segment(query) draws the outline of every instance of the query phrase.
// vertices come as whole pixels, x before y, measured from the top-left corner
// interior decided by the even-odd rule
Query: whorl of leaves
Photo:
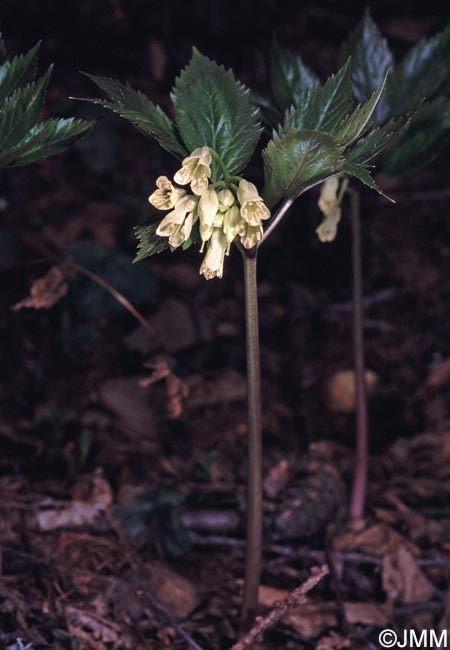
[[[71,118],[55,118],[39,121],[44,102],[46,90],[51,73],[52,65],[39,79],[35,79],[39,43],[25,54],[8,59],[4,42],[0,34],[0,167],[22,166],[61,152],[68,148],[93,127],[93,123]]]

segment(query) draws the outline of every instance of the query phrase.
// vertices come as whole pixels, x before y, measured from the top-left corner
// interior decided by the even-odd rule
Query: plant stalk
[[[364,346],[363,313],[362,268],[360,211],[360,196],[355,190],[349,190],[351,206],[353,286],[353,333],[356,411],[356,431],[357,435],[356,450],[356,460],[351,501],[351,519],[355,521],[363,518],[365,509],[368,477],[368,466],[369,444],[367,395]]]
[[[242,250],[244,266],[246,334],[247,371],[248,434],[247,510],[245,571],[240,628],[240,637],[245,636],[252,628],[256,618],[261,567],[262,545],[262,437],[260,359],[258,311],[257,292],[257,247],[250,250]]]

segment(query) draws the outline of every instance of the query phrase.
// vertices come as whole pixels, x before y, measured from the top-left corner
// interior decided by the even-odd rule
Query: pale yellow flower
[[[211,171],[210,167],[212,159],[208,147],[200,147],[195,150],[187,157],[182,162],[182,168],[175,174],[174,178],[175,182],[181,185],[186,185],[190,183],[192,191],[197,195],[201,195],[207,190],[208,184],[208,180],[211,175]]]
[[[337,234],[337,229],[341,216],[341,209],[337,199],[337,194],[339,183],[338,177],[332,177],[323,183],[319,200],[318,206],[324,215],[324,219],[316,230],[316,232],[321,242],[330,242],[334,240]]]
[[[239,209],[236,204],[230,207],[223,215],[223,230],[227,240],[228,245],[228,253],[230,245],[233,241],[238,233],[238,226],[241,221],[241,217]]]
[[[245,180],[241,180],[237,192],[238,199],[241,206],[241,214],[243,219],[251,226],[260,226],[262,220],[270,219],[270,212],[263,200],[259,195],[255,185]]]
[[[198,206],[200,222],[202,226],[212,227],[219,207],[219,202],[218,193],[213,189],[207,189],[200,197]]]
[[[149,202],[156,208],[162,210],[169,210],[175,207],[177,203],[187,192],[183,189],[174,187],[170,180],[165,176],[160,176],[156,181],[157,189],[149,196]]]
[[[262,237],[263,229],[261,225],[257,226],[253,226],[242,220],[237,227],[237,233],[240,237],[240,241],[243,246],[248,249],[253,248]]]
[[[175,248],[179,246],[189,239],[193,226],[198,218],[198,198],[191,195],[187,195],[179,200],[175,209],[167,214],[161,222],[156,230],[156,234],[160,236],[169,238],[169,244]]]
[[[227,240],[222,230],[217,228],[214,231],[209,241],[207,250],[203,261],[200,268],[200,274],[203,274],[206,279],[211,279],[215,277],[222,277],[223,270],[224,258],[227,248]]]
[[[200,247],[200,252],[203,252],[205,243],[209,241],[214,231],[214,227],[212,226],[205,226],[200,223],[199,227],[199,231],[202,242],[201,249]]]

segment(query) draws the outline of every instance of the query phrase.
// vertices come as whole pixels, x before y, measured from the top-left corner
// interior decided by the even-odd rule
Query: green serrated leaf
[[[299,56],[294,56],[280,46],[277,40],[274,37],[271,58],[271,72],[272,90],[275,101],[283,112],[291,106],[297,106],[302,96],[303,92],[312,90],[315,85],[319,81],[317,75],[305,65]]]
[[[50,66],[46,73],[37,82],[18,89],[4,101],[0,113],[0,151],[8,150],[18,145],[25,136],[31,127],[35,125],[43,106],[46,90],[53,66]]]
[[[106,100],[87,98],[80,99],[98,104],[113,111],[129,121],[144,134],[156,139],[162,147],[179,158],[183,158],[187,154],[186,150],[178,139],[174,126],[169,118],[161,108],[153,103],[146,95],[117,80],[84,73],[109,96],[110,100]]]
[[[367,136],[358,142],[350,151],[346,153],[346,161],[350,163],[358,163],[365,164],[375,159],[386,149],[394,144],[400,136],[411,118],[411,114],[406,114],[398,118],[393,118],[381,127],[379,127],[370,132]]]
[[[135,234],[139,241],[138,248],[138,252],[133,262],[137,262],[145,258],[161,252],[169,248],[168,238],[156,235],[156,231],[160,222],[140,227],[135,227]]]
[[[337,139],[343,144],[348,146],[360,138],[370,126],[376,108],[382,96],[383,91],[385,87],[388,71],[386,71],[386,75],[378,88],[366,102],[359,104],[352,114],[342,121],[336,133]]]
[[[270,208],[282,198],[294,199],[301,193],[339,172],[344,162],[342,155],[343,148],[334,136],[321,132],[304,130],[300,131],[292,131],[269,142],[263,153],[265,180],[263,195]]]
[[[40,43],[37,43],[29,52],[23,55],[17,56],[10,60],[3,63],[0,67],[0,104],[10,95],[19,88],[31,82],[34,76],[35,72]]]
[[[367,100],[374,91],[380,86],[388,71],[392,69],[394,64],[393,57],[385,39],[381,35],[380,31],[370,15],[367,9],[363,18],[344,46],[341,56],[343,61],[352,56],[352,79],[354,95],[359,102]],[[383,107],[381,102],[378,113],[382,112]]]
[[[442,98],[423,103],[418,109],[399,139],[395,143],[395,147],[391,147],[386,153],[382,162],[382,171],[388,176],[397,178],[416,171],[430,163],[442,150],[449,138],[450,132],[450,102]]]
[[[261,133],[261,129],[257,117],[258,111],[252,106],[250,92],[236,80],[233,73],[204,56],[194,48],[192,60],[176,80],[172,96],[175,108],[176,120],[180,134],[187,148],[191,152],[200,146],[209,146],[217,152],[231,175],[240,173],[251,158]],[[212,177],[215,181],[222,176],[215,162],[212,167]]]
[[[430,99],[443,89],[448,90],[450,77],[450,23],[444,30],[432,38],[422,40],[408,52],[389,80],[386,89],[386,99],[390,115],[394,116],[408,109],[411,105],[425,97]]]
[[[23,141],[14,149],[0,153],[0,167],[9,166],[22,166],[62,152],[68,148],[91,130],[95,123],[72,118],[62,119],[50,119],[40,123],[30,129]]]
[[[331,76],[323,85],[316,84],[311,91],[307,91],[302,94],[299,104],[286,112],[284,124],[279,131],[279,135],[288,133],[292,129],[299,130],[303,129],[335,133],[339,125],[353,108],[353,102],[350,79],[350,60],[349,59],[336,74]]]
[[[371,189],[374,190],[391,202],[395,202],[382,191],[372,177],[368,169],[364,165],[356,163],[352,163],[346,162],[343,167],[342,171],[356,178]]]

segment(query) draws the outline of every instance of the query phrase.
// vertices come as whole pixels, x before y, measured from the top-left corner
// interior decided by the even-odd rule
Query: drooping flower
[[[193,226],[198,218],[198,197],[190,195],[186,195],[179,200],[174,210],[168,213],[161,222],[156,230],[156,234],[160,236],[169,238],[169,244],[174,248],[178,247],[189,239]]]
[[[227,255],[229,252],[231,243],[232,243],[238,233],[238,224],[242,221],[239,208],[236,204],[230,207],[223,215],[223,230],[228,244]]]
[[[211,279],[215,277],[222,277],[223,270],[224,258],[227,248],[227,241],[225,235],[221,229],[215,228],[209,241],[206,253],[200,268],[200,274],[203,274],[206,279]]]
[[[337,194],[339,181],[336,176],[329,179],[323,183],[321,190],[318,206],[324,215],[324,219],[316,230],[316,232],[321,242],[330,242],[334,240],[337,234],[337,230],[338,224],[341,218],[341,209],[337,199]]]
[[[251,226],[260,226],[262,220],[270,219],[270,212],[263,200],[259,195],[255,185],[242,179],[239,184],[237,194],[239,202],[241,206],[241,217]]]
[[[212,227],[219,208],[219,200],[217,191],[214,189],[207,189],[200,197],[198,206],[200,222],[203,226]]]
[[[156,208],[162,210],[169,210],[174,208],[179,200],[187,193],[184,189],[174,187],[170,180],[165,176],[160,176],[156,181],[157,189],[149,196],[149,202]]]
[[[255,226],[249,225],[246,221],[241,221],[237,227],[237,232],[240,237],[240,241],[243,246],[248,249],[253,248],[262,237],[263,231],[262,225]]]
[[[181,185],[186,185],[190,183],[191,188],[194,194],[201,196],[207,189],[208,185],[208,180],[211,175],[211,171],[210,167],[212,159],[209,149],[205,146],[196,149],[187,157],[182,162],[182,168],[175,174],[174,178],[175,182]]]

